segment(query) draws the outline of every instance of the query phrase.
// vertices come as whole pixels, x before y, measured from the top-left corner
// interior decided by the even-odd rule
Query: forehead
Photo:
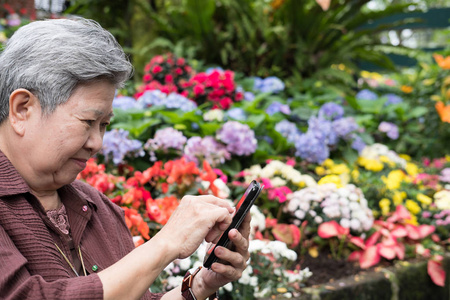
[[[106,81],[97,81],[77,86],[74,90],[72,94],[64,105],[68,109],[74,109],[80,112],[88,112],[96,115],[97,116],[102,116],[106,114],[108,115],[112,113],[112,101],[113,101],[116,89],[114,84],[112,84]]]

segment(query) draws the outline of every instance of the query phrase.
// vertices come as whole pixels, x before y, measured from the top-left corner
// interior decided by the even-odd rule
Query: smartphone
[[[214,254],[214,250],[219,246],[231,248],[230,241],[228,235],[229,231],[234,228],[239,228],[244,219],[247,214],[262,190],[264,186],[257,182],[258,181],[253,180],[250,184],[246,190],[244,194],[236,204],[235,206],[236,210],[235,214],[229,227],[224,231],[216,245],[210,248],[206,253],[203,265],[206,268],[210,269],[212,264],[218,261],[218,257]]]

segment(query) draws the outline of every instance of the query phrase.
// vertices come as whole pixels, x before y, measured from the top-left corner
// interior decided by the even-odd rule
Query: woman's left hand
[[[221,287],[230,282],[238,280],[241,276],[247,265],[247,262],[250,256],[248,249],[249,245],[250,224],[251,218],[250,214],[248,214],[237,231],[237,229],[230,230],[229,235],[230,240],[233,244],[232,250],[222,247],[218,247],[214,250],[217,257],[225,263],[217,262],[213,263],[210,270],[203,268],[193,282],[193,291],[194,295],[205,295],[205,292],[209,293],[208,296]],[[196,289],[200,289],[197,292]]]

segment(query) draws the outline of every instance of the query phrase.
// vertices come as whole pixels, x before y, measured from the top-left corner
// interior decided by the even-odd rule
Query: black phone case
[[[228,228],[224,232],[217,243],[214,247],[210,254],[206,258],[203,265],[206,268],[210,269],[212,264],[218,260],[218,257],[214,253],[215,248],[219,246],[227,247],[230,241],[228,235],[229,231],[234,228],[239,228],[248,212],[249,212],[251,207],[254,203],[264,186],[253,180],[249,187],[251,189],[248,193],[245,199],[233,218],[232,222]]]

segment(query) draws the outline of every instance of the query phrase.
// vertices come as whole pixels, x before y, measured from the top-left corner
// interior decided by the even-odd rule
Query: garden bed
[[[450,295],[450,281],[447,276],[445,287],[439,287],[433,283],[427,273],[427,260],[417,260],[419,261],[400,262],[388,267],[377,267],[367,271],[361,271],[354,275],[342,277],[338,279],[339,275],[344,273],[343,268],[347,272],[351,272],[356,270],[348,263],[339,267],[339,263],[329,264],[328,272],[331,279],[326,282],[306,287],[302,289],[302,295],[294,299],[303,300],[343,300],[347,299],[374,300],[411,300],[420,299],[435,300],[449,299]],[[444,270],[448,273],[450,270],[450,254],[444,258],[443,264]],[[324,274],[317,266],[313,266],[319,274]],[[335,267],[337,267],[338,274],[334,275]],[[316,281],[320,280],[320,277],[313,280]],[[307,286],[311,283],[307,281]],[[329,263],[327,260],[325,266]]]

